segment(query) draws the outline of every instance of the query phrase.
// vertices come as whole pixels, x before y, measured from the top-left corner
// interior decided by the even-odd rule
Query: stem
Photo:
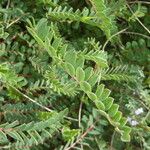
[[[69,150],[75,147],[77,143],[78,144],[90,131],[92,131],[94,128],[94,124],[92,124],[80,137],[75,141],[77,142],[75,142],[69,147],[63,150]]]
[[[45,106],[44,106],[31,98],[26,95],[20,91],[16,88],[10,85],[9,86],[15,90],[21,95],[25,98],[39,106],[44,109],[48,111],[49,112],[55,111],[51,109]],[[78,121],[79,120],[69,117],[67,117],[65,116],[66,119],[74,121]]]
[[[103,52],[105,49],[105,48],[110,40],[116,36],[126,31],[127,29],[128,28],[124,29],[112,35],[104,44],[102,50]]]
[[[83,105],[82,100],[79,107],[79,108],[78,121],[78,125],[80,129],[81,123],[81,118],[82,106]]]
[[[150,5],[150,2],[144,1],[136,1],[132,2],[128,2],[132,4],[139,3],[146,4]]]
[[[145,38],[150,39],[150,37],[141,33],[133,32],[124,32],[121,34],[131,34],[141,36]]]
[[[116,132],[117,131],[114,131],[111,139],[111,146],[110,150],[113,150],[113,145],[114,139]]]
[[[150,30],[140,21],[131,8],[128,4],[126,4],[130,11],[134,16],[141,26],[150,34]]]

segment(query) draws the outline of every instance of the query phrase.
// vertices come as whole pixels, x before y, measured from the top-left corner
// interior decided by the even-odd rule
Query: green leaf
[[[96,94],[98,98],[99,100],[103,92],[104,88],[104,84],[100,84],[102,85],[98,85],[96,92]]]
[[[121,128],[124,132],[129,134],[131,132],[131,128],[127,126],[124,126]]]
[[[19,121],[15,121],[11,123],[6,126],[5,125],[5,129],[13,128],[14,127],[18,125],[19,125]]]
[[[106,98],[108,98],[109,94],[110,96],[111,91],[108,89],[104,89],[104,90],[100,98],[103,102]]]
[[[64,56],[67,50],[68,45],[66,44],[64,44],[59,51],[59,54],[62,56]]]
[[[97,101],[96,104],[96,105],[99,110],[103,110],[104,111],[105,110],[105,106],[104,105],[101,101]]]
[[[66,85],[66,89],[73,89],[77,87],[77,83],[76,82],[72,82],[67,84]]]
[[[91,67],[87,67],[85,70],[85,80],[87,80],[91,77],[94,72],[93,73],[93,68]]]
[[[36,32],[37,34],[40,38],[41,39],[44,41],[45,39],[45,37],[47,37],[49,33],[49,27],[47,25],[47,19],[45,18],[43,18],[39,20],[37,25],[36,26]]]
[[[106,9],[107,11],[107,6],[105,5],[105,1],[103,0],[90,0],[96,12],[96,15],[100,18],[102,19],[102,24],[99,25],[99,26],[105,33],[108,39],[111,35],[111,33],[113,29],[112,18],[109,16],[108,16],[106,12],[107,12]]]
[[[37,139],[39,143],[43,143],[43,140],[40,134],[36,131],[34,131],[34,135],[36,139]]]
[[[127,118],[123,117],[122,117],[119,122],[121,127],[125,126],[125,125],[127,122]]]
[[[84,81],[85,77],[85,73],[83,69],[80,67],[79,66],[76,70],[76,77],[79,82]]]
[[[98,66],[102,68],[108,67],[107,60],[107,53],[103,51],[99,50],[96,51],[92,50],[89,52],[88,53],[86,49],[85,51],[81,52],[81,54],[84,58],[85,57],[86,60],[90,60],[96,63],[97,65]]]
[[[105,109],[108,110],[109,110],[113,103],[114,99],[112,97],[108,97],[107,100],[106,98],[104,102],[103,100],[104,106],[105,104]]]
[[[95,73],[95,74],[92,75],[88,81],[89,83],[92,87],[97,83],[98,79],[98,77],[99,75]]]
[[[19,134],[15,131],[10,131],[6,132],[9,136],[15,139],[23,142],[23,140]]]
[[[49,38],[45,38],[45,42],[44,45],[45,43],[45,48],[48,53],[50,56],[50,57],[55,58],[53,57],[57,57],[57,53],[55,52],[57,52],[55,48],[54,50],[54,46],[53,48],[50,44]]]
[[[75,69],[72,64],[68,63],[65,63],[64,67],[67,72],[70,76],[75,76]]]
[[[66,62],[70,63],[71,64],[75,67],[77,56],[76,52],[74,51],[67,51],[65,54],[64,58]]]
[[[62,39],[60,38],[55,38],[54,42],[52,44],[52,48],[53,46],[55,50],[56,49],[57,50],[60,46],[61,44],[62,46]]]
[[[27,131],[31,138],[30,137],[30,142],[31,140],[33,144],[34,143],[36,145],[38,145],[38,142],[34,135],[34,134],[33,130],[31,133],[31,131]]]
[[[80,130],[78,129],[69,129],[68,127],[64,127],[62,131],[63,137],[65,141],[70,141],[74,139],[80,132]]]
[[[33,29],[29,27],[27,27],[28,32],[31,34],[41,47],[45,47],[45,45],[41,38],[38,36],[34,29]]]
[[[88,82],[84,81],[81,81],[80,84],[81,91],[82,89],[85,93],[90,92],[91,92],[91,86]]]
[[[94,26],[99,26],[99,25],[101,22],[101,20],[96,17],[96,19],[95,16],[95,12],[91,10],[90,12],[89,9],[85,7],[82,11],[82,13],[78,8],[74,13],[73,9],[74,10],[72,7],[67,9],[67,7],[66,7],[58,6],[60,7],[55,7],[55,9],[50,8],[48,14],[46,15],[56,19],[57,20],[62,21],[60,20],[64,21],[68,21],[69,19],[69,23],[70,22],[74,21],[81,22]],[[94,17],[95,19],[94,20],[93,18]]]
[[[130,142],[131,139],[129,134],[127,133],[123,133],[121,137],[121,140],[124,142]]]
[[[91,92],[87,92],[88,97],[93,101],[95,101],[93,102],[97,101],[97,96],[93,93]]]
[[[108,113],[111,117],[115,116],[119,108],[119,105],[117,104],[113,104],[110,108],[108,112]]]
[[[108,67],[107,60],[105,59],[101,59],[103,58],[96,57],[94,61],[98,64],[97,65],[103,68]]]
[[[113,118],[113,119],[115,122],[119,122],[122,116],[122,112],[118,111]]]
[[[79,67],[83,68],[84,66],[85,58],[82,56],[78,56],[76,60],[76,68]]]
[[[0,131],[0,142],[3,141],[7,141],[8,140],[6,134],[2,131]]]

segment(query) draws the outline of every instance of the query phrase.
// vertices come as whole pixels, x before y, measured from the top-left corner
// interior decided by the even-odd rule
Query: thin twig
[[[69,147],[63,150],[69,150],[75,147],[77,143],[78,144],[90,131],[92,131],[94,128],[94,124],[92,124],[80,137],[75,141],[77,142],[75,142]]]
[[[129,32],[124,32],[121,34],[131,34],[141,36],[145,38],[150,39],[150,36],[145,35],[141,33],[133,32],[131,32],[127,31]]]
[[[148,109],[148,112],[144,118],[143,118],[142,122],[145,122],[148,118],[150,115],[150,111]]]
[[[8,85],[12,88],[25,98],[29,100],[42,108],[50,112],[54,111],[46,107],[34,100],[23,93],[16,88],[10,85]]]
[[[78,125],[80,129],[81,123],[81,118],[82,106],[83,105],[82,100],[79,107],[79,108],[78,121]]]
[[[115,137],[116,131],[114,131],[111,139],[111,146],[110,150],[114,150],[113,149],[114,137]]]
[[[150,30],[140,21],[131,8],[128,4],[126,4],[130,11],[134,16],[141,26],[150,34]]]
[[[8,85],[12,88],[25,98],[39,106],[44,109],[50,112],[55,111],[51,109],[45,106],[44,106],[31,98],[20,91],[16,88],[10,85]],[[78,121],[79,120],[69,117],[65,116],[66,119],[74,121]]]
[[[7,29],[11,26],[16,23],[23,17],[29,14],[27,13],[22,14],[20,17],[19,17],[14,20],[9,24],[6,26],[6,30]]]
[[[105,49],[105,48],[110,40],[116,36],[126,31],[127,29],[128,28],[124,29],[112,35],[104,44],[102,50],[103,52]]]
[[[132,4],[137,3],[147,4],[150,5],[150,2],[144,1],[136,1],[132,2],[128,2]]]
[[[5,18],[4,22],[6,23],[7,22],[8,14],[6,13],[4,13],[4,18]],[[8,9],[10,5],[10,0],[7,1],[6,9]]]
[[[6,26],[6,30],[7,29],[14,24],[19,21],[22,17],[20,17],[16,19]]]
[[[7,4],[6,9],[8,9],[10,5],[10,0],[8,0]]]
[[[7,29],[11,26],[19,21],[22,17],[28,15],[26,14],[21,14],[23,15],[19,17],[6,26],[6,30]]]

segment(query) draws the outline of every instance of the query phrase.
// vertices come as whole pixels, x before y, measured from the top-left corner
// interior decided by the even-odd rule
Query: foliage
[[[0,0],[0,104],[0,149],[20,150],[21,149],[42,150],[49,149],[68,150],[73,149],[88,150],[92,149],[96,150],[117,149],[115,150],[130,149],[150,149],[149,139],[150,141],[150,97],[149,93],[150,83],[150,41],[149,16],[150,10],[149,3],[143,2],[120,0],[115,1],[99,0],[78,0],[74,1],[60,0],[38,0],[34,1],[4,0]]]

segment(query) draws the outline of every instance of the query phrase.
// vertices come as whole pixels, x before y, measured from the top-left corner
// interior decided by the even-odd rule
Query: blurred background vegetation
[[[126,0],[90,0],[20,0],[0,0],[0,139],[0,145],[1,149],[22,149],[51,150],[62,149],[67,150],[71,149],[92,150],[136,150],[146,150],[150,149],[150,1]],[[83,93],[76,94],[72,90],[69,94],[69,89],[61,89],[58,82],[55,78],[63,76],[61,83],[65,83],[69,78],[62,74],[62,70],[53,71],[55,64],[53,64],[52,59],[35,40],[31,35],[27,29],[31,24],[36,28],[38,33],[43,39],[46,35],[46,25],[48,24],[56,37],[60,37],[64,43],[68,45],[68,49],[73,51],[69,55],[71,60],[74,53],[82,52],[85,50],[90,51],[100,49],[105,51],[108,57],[107,59],[109,68],[103,69],[101,73],[101,81],[107,88],[111,90],[111,95],[119,106],[121,111],[128,121],[127,123],[132,129],[130,142],[122,142],[119,135],[114,129],[107,119],[98,113],[97,108],[88,99]],[[48,113],[35,103],[30,101],[29,96],[36,101],[39,104],[53,110],[60,112],[67,108],[68,110],[68,117],[73,119],[65,119],[54,133],[52,132],[51,137],[47,137],[41,134],[40,135],[44,142],[36,141],[35,137],[30,135],[32,140],[19,146],[16,145],[23,139],[18,140],[19,133],[12,132],[5,137],[5,133],[1,130],[6,122],[8,124],[7,128],[15,128],[13,124],[17,119],[20,125],[27,124],[31,122],[37,123],[44,120],[54,115],[55,119],[55,113]],[[94,11],[97,10],[98,20],[87,20],[90,15],[89,11]],[[86,67],[96,65],[91,61],[85,61]],[[42,18],[46,19],[46,23],[41,25],[36,25]],[[19,94],[12,86],[21,91]],[[53,83],[52,88],[46,83]],[[75,13],[78,8],[80,13]],[[3,138],[9,140],[4,142]],[[27,94],[29,97],[22,96]],[[86,8],[87,10],[82,13]]]

